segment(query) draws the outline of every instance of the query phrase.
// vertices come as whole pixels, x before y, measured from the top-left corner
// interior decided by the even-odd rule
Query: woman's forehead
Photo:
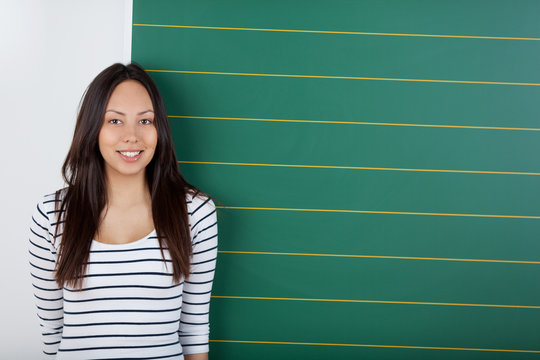
[[[126,80],[117,85],[111,94],[111,95],[107,104],[107,111],[112,110],[121,113],[126,113],[126,111],[133,112],[137,114],[140,114],[153,111],[153,105],[149,93],[143,85],[137,81],[133,80]]]

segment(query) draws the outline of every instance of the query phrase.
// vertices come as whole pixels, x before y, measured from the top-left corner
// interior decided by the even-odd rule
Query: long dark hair
[[[102,211],[106,205],[108,198],[104,168],[104,160],[98,148],[98,138],[109,98],[117,85],[126,80],[136,80],[145,87],[151,99],[154,109],[154,122],[158,136],[157,146],[153,158],[146,168],[146,177],[151,197],[153,222],[162,252],[165,245],[171,255],[174,281],[178,283],[182,276],[188,277],[192,249],[186,201],[186,193],[196,195],[199,191],[184,179],[179,170],[165,107],[158,89],[151,77],[138,65],[133,63],[126,66],[118,63],[103,70],[91,83],[87,89],[81,104],[76,124],[72,143],[61,172],[68,187],[56,193],[56,211],[59,215],[55,238],[61,237],[56,268],[55,280],[61,287],[65,284],[81,288],[89,256],[91,242],[100,225]]]

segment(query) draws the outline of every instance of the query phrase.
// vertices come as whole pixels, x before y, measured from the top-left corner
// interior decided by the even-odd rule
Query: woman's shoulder
[[[62,200],[65,194],[65,187],[64,189],[60,189],[54,192],[46,194],[40,197],[37,203],[37,208],[43,212],[44,217],[48,218],[52,215],[56,213],[57,206]]]
[[[186,201],[189,217],[199,217],[204,216],[215,211],[215,205],[212,199],[207,195],[203,193],[199,192],[186,192]]]
[[[217,238],[217,218],[216,207],[212,199],[208,195],[200,193],[188,193],[186,200],[188,212],[190,228],[194,245],[202,243],[202,242],[207,243],[207,240]],[[203,233],[207,236],[199,235]],[[204,241],[200,239],[204,237]]]
[[[56,232],[56,228],[58,224],[58,216],[59,208],[58,206],[62,199],[64,194],[63,188],[55,192],[46,194],[40,197],[39,198],[35,207],[32,215],[31,230],[35,230],[34,234],[39,233],[45,239],[49,239],[50,243],[55,245],[57,248],[58,243],[52,240]]]

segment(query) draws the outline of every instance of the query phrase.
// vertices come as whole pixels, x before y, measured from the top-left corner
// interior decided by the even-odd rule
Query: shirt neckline
[[[110,247],[119,248],[134,247],[138,245],[154,235],[155,237],[155,230],[154,228],[151,232],[142,238],[130,242],[118,244],[103,243],[94,239],[92,241],[93,245],[100,247]]]

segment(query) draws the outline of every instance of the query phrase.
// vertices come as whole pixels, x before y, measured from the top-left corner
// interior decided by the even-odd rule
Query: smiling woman
[[[151,359],[200,359],[208,358],[209,303],[217,252],[217,227],[215,207],[211,199],[186,181],[179,172],[166,113],[161,96],[155,84],[142,68],[135,64],[126,65],[115,64],[101,72],[88,87],[79,112],[72,144],[63,167],[63,174],[67,187],[44,197],[36,206],[30,231],[30,248],[33,282],[43,337],[43,352],[50,359]]]

